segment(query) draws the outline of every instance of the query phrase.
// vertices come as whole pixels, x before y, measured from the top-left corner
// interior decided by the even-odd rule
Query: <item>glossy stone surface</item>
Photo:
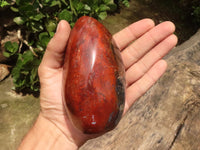
[[[119,50],[112,46],[112,35],[108,31],[103,25],[93,18],[85,16],[82,16],[76,23],[70,34],[66,52],[64,64],[63,85],[63,94],[66,111],[72,122],[74,126],[80,130],[84,133],[89,134],[103,133],[108,131],[114,128],[118,123],[122,115],[124,106],[125,96],[125,89],[124,68],[120,54]]]

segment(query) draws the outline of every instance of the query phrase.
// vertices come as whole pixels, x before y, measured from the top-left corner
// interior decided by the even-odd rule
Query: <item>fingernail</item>
[[[56,32],[59,32],[59,30],[61,27],[61,22],[59,22],[57,26]]]

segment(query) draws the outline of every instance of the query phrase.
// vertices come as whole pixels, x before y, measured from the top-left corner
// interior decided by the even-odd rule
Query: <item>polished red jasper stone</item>
[[[64,64],[63,85],[63,93],[64,101],[67,113],[74,126],[80,130],[84,133],[89,134],[103,133],[108,131],[114,128],[118,123],[122,115],[124,107],[125,93],[125,89],[124,68],[122,60],[120,54],[119,50],[115,48],[112,44],[112,36],[104,26],[99,22],[93,18],[85,16],[82,16],[76,23],[70,34],[66,52]]]

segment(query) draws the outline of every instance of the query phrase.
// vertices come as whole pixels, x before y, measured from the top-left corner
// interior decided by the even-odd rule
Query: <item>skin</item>
[[[63,63],[66,45],[71,30],[69,24],[65,21],[60,21],[56,33],[49,43],[41,63],[38,70],[41,86],[40,100],[41,110],[37,120],[34,125],[25,137],[19,147],[20,150],[27,149],[61,149],[77,149],[88,140],[95,137],[99,136],[101,135],[85,135],[72,126],[65,111],[63,106],[61,89],[62,85]],[[164,73],[167,67],[166,61],[162,59],[177,43],[177,37],[173,34],[175,30],[175,25],[171,22],[167,21],[155,26],[154,22],[150,19],[144,19],[130,25],[117,33],[113,35],[113,43],[119,48],[126,70],[126,96],[124,114],[125,114],[135,101],[145,93]]]

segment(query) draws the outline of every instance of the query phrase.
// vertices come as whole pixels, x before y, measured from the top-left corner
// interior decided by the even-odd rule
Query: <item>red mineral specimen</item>
[[[108,31],[103,25],[93,18],[85,16],[82,16],[76,23],[74,27],[71,32],[67,46],[64,64],[63,85],[63,97],[67,113],[74,126],[86,134],[90,134],[103,133],[108,131],[114,128],[118,123],[122,115],[124,107],[125,93],[125,89],[124,68],[122,60],[120,54],[119,50],[115,48],[112,44],[112,35]]]

